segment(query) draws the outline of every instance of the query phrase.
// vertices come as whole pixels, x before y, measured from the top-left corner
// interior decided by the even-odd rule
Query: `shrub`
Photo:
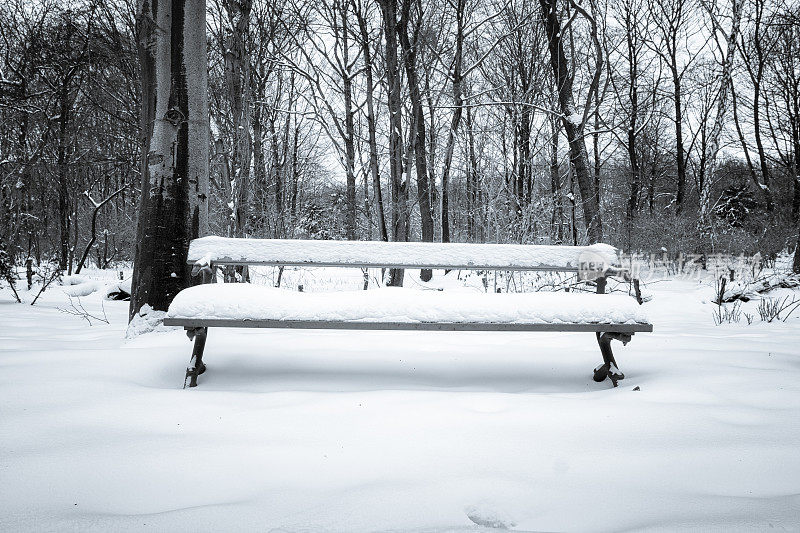
[[[9,285],[17,301],[21,302],[15,287],[16,275],[12,259],[5,246],[5,243],[0,242],[0,280],[5,280]]]
[[[719,304],[713,314],[714,321],[717,326],[723,323],[739,323],[742,315],[741,308],[741,301],[736,301],[731,307]],[[752,321],[752,318],[745,314],[749,325]]]
[[[774,320],[780,320],[785,322],[800,305],[800,301],[793,297],[787,296],[783,299],[775,298],[764,298],[759,302],[758,311],[762,321],[771,322]]]

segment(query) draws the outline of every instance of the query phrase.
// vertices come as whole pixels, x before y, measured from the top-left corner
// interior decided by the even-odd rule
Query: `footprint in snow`
[[[517,524],[507,517],[503,517],[496,510],[484,507],[472,506],[465,507],[465,513],[470,520],[477,525],[490,528],[509,530]]]

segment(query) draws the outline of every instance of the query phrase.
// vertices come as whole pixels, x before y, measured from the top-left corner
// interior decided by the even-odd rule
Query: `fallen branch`
[[[717,290],[717,298],[720,303],[729,303],[739,300],[746,302],[772,290],[780,288],[785,288],[794,289],[800,287],[800,275],[793,274],[791,275],[773,275],[760,278],[748,283],[731,287],[729,283],[727,289],[723,288],[721,291]]]
[[[109,325],[109,321],[106,314],[102,300],[101,301],[101,307],[103,315],[102,317],[97,316],[90,313],[85,309],[80,299],[81,298],[76,298],[77,302],[77,307],[72,297],[69,297],[70,309],[62,308],[58,308],[59,311],[67,314],[80,317],[86,320],[91,327],[92,325],[92,319]]]

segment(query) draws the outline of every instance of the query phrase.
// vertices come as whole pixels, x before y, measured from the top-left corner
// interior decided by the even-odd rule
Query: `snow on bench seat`
[[[190,263],[209,264],[236,264],[340,266],[366,267],[495,269],[502,270],[550,270],[577,271],[581,261],[601,262],[610,267],[620,267],[617,249],[604,243],[587,246],[567,246],[401,242],[243,239],[208,236],[191,241],[188,258]]]
[[[432,323],[455,324],[475,323],[488,324],[552,324],[609,324],[648,325],[646,314],[633,298],[623,295],[603,295],[569,292],[504,293],[450,292],[396,288],[383,288],[370,290],[315,293],[302,293],[251,284],[206,284],[185,289],[175,297],[167,313],[166,325],[185,325],[187,320],[260,321],[300,321],[342,323],[387,323],[410,324]]]

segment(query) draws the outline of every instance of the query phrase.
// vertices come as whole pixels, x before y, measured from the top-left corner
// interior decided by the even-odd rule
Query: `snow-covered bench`
[[[382,330],[469,331],[522,331],[595,332],[604,361],[594,369],[594,381],[610,379],[615,387],[624,376],[617,367],[611,348],[611,339],[617,339],[626,344],[635,332],[649,332],[653,329],[642,309],[638,283],[621,263],[616,248],[603,244],[581,247],[496,244],[417,243],[241,239],[205,237],[191,242],[188,256],[195,275],[202,273],[204,284],[182,290],[170,305],[164,325],[183,326],[195,344],[186,377],[190,387],[197,386],[197,377],[204,372],[203,353],[209,327]],[[604,293],[609,275],[629,280],[635,290],[635,298],[624,294],[597,295],[577,292],[493,293],[468,293],[397,288],[325,293],[306,293],[248,284],[216,283],[215,268],[248,265],[375,268],[450,269],[577,272],[579,278],[596,283],[596,293]]]

